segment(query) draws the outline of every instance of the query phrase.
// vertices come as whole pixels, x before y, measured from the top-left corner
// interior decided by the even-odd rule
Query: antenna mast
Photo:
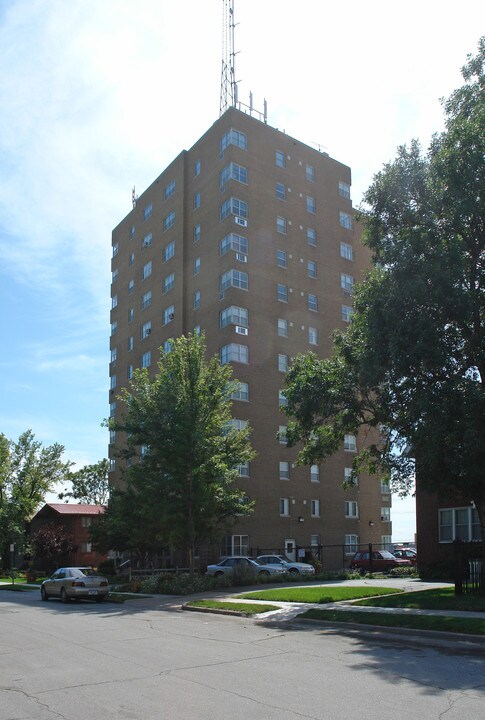
[[[230,107],[236,106],[237,102],[237,87],[235,77],[235,66],[234,33],[235,26],[234,19],[234,0],[223,0],[223,24],[222,33],[223,37],[222,48],[222,61],[221,78],[220,101],[220,116]]]

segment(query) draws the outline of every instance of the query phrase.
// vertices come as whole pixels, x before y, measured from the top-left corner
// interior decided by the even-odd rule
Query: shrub
[[[97,571],[100,575],[115,576],[116,572],[115,562],[112,558],[101,562],[98,566]]]

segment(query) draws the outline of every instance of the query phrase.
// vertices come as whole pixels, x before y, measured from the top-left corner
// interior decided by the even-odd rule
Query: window
[[[306,167],[306,179],[311,182],[315,182],[315,170],[313,166],[307,164]]]
[[[147,321],[149,322],[144,323],[141,328],[141,339],[143,340],[147,338],[151,333],[152,328],[152,324],[151,321]]]
[[[277,284],[277,297],[278,301],[283,302],[287,302],[288,300],[288,289],[286,285],[282,284]]]
[[[194,328],[194,335],[198,336],[198,338],[201,334],[201,327],[200,325],[196,325]]]
[[[134,311],[133,307],[132,307],[128,309],[128,323],[129,323],[133,322],[134,318]]]
[[[248,241],[246,237],[233,233],[228,233],[220,242],[220,255],[222,256],[231,250],[240,253],[247,255],[248,251]]]
[[[116,411],[116,407],[117,403],[116,402],[112,402],[109,407],[110,407],[109,415],[112,417],[114,416]]]
[[[233,145],[241,149],[247,150],[247,136],[243,133],[232,128],[223,135],[221,139],[220,146],[221,154],[223,154],[225,150],[229,145]]]
[[[250,464],[251,463],[247,462],[246,463],[242,463],[238,465],[237,465],[236,469],[237,469],[238,476],[243,477],[250,477]]]
[[[143,221],[145,221],[151,217],[153,210],[153,204],[151,203],[144,208],[143,215]]]
[[[133,224],[130,228],[129,235],[131,241],[134,237],[135,233],[135,228]]]
[[[392,536],[390,535],[381,535],[381,549],[384,550],[390,551],[392,543]]]
[[[354,280],[353,276],[343,273],[341,273],[341,287],[344,292],[348,294],[352,294],[353,290],[353,286]]]
[[[345,182],[341,181],[339,181],[339,195],[347,199],[350,199],[350,185]]]
[[[245,401],[249,401],[249,384],[245,382],[235,381],[234,389],[231,395],[231,399],[236,400]]]
[[[345,467],[344,470],[344,485],[349,486],[353,486],[357,487],[359,483],[359,479],[356,475],[352,477],[353,469],[350,467]]]
[[[164,294],[171,290],[174,286],[174,273],[171,273],[165,277],[163,283],[163,292]]]
[[[308,340],[309,344],[316,345],[318,345],[318,331],[316,328],[312,327],[308,327]]]
[[[381,480],[380,483],[380,491],[382,494],[386,494],[390,493],[390,487],[388,482]]]
[[[198,290],[194,292],[193,299],[193,309],[197,309],[200,307],[201,297],[201,292],[202,291]]]
[[[354,534],[346,534],[344,539],[345,551],[345,555],[354,555],[358,551],[359,547],[359,536]]]
[[[168,324],[174,320],[174,305],[172,305],[163,310],[162,319],[162,323],[164,326]]]
[[[142,280],[144,280],[150,276],[152,272],[152,261],[150,261],[144,265],[142,271]]]
[[[116,243],[113,245],[112,252],[113,257],[117,256],[119,252],[119,245],[120,244]]]
[[[127,379],[130,380],[132,379],[133,375],[133,365],[131,364],[130,363],[127,367]]]
[[[171,241],[173,242],[168,243],[163,250],[162,255],[162,259],[164,263],[166,262],[174,256],[174,241]]]
[[[164,188],[163,195],[163,199],[166,200],[174,194],[175,190],[176,184],[175,180],[173,180]]]
[[[314,499],[312,500],[311,501],[311,516],[314,517],[320,517],[320,500],[318,499]]]
[[[134,292],[135,283],[134,279],[131,279],[128,284],[128,294],[133,294]]]
[[[306,200],[306,204],[307,212],[314,214],[316,213],[316,205],[315,198],[307,195]]]
[[[339,221],[341,226],[347,229],[352,229],[352,220],[351,215],[343,211],[340,211],[339,216]]]
[[[388,522],[390,522],[391,518],[390,511],[390,507],[381,507],[381,521]]]
[[[223,434],[226,435],[232,430],[239,431],[244,430],[247,426],[247,421],[245,420],[237,419],[233,418],[225,424]]]
[[[279,464],[279,479],[282,480],[290,480],[289,462],[284,461],[280,461]]]
[[[278,199],[284,201],[286,200],[286,186],[282,183],[277,182],[275,187],[276,197]]]
[[[112,363],[116,363],[117,357],[117,348],[113,348],[111,351],[110,358],[110,362]]]
[[[152,291],[150,290],[143,294],[141,302],[141,309],[143,310],[147,308],[151,305],[152,301]]]
[[[168,354],[169,353],[172,351],[172,341],[170,340],[165,340],[163,344],[163,351]]]
[[[286,445],[287,443],[287,438],[286,434],[287,430],[287,426],[281,426],[280,424],[279,429],[277,434],[278,442],[281,444]]]
[[[200,272],[201,262],[201,261],[200,257],[198,257],[194,260],[193,269],[193,274],[196,275]]]
[[[114,335],[117,333],[118,326],[117,321],[115,321],[111,323],[110,335],[111,333],[112,337]]]
[[[133,253],[131,253],[129,257],[129,266],[132,267],[134,265],[135,261],[135,254]]]
[[[315,247],[317,244],[316,234],[316,230],[312,228],[307,228],[306,234],[307,236],[307,241],[308,245]]]
[[[284,268],[288,267],[287,266],[287,254],[286,252],[281,250],[277,250],[276,253],[276,258],[277,266]]]
[[[355,260],[354,259],[353,248],[349,243],[341,242],[340,243],[340,253],[341,257],[351,261]]]
[[[127,351],[129,352],[133,350],[134,344],[134,340],[133,336],[131,336],[128,338],[127,345]]]
[[[276,166],[278,167],[285,168],[286,166],[286,157],[284,153],[282,151],[276,150],[275,157]]]
[[[231,213],[232,214],[239,217],[245,219],[248,217],[248,204],[245,202],[237,198],[231,197],[226,200],[221,204],[220,209],[220,219],[221,221],[228,217]]]
[[[239,182],[243,184],[247,184],[247,169],[244,167],[233,162],[230,162],[220,173],[220,188],[224,190],[226,183],[230,180],[234,180]]]
[[[193,228],[193,242],[196,243],[200,241],[201,237],[201,228],[200,224],[196,224]]]
[[[288,356],[285,354],[278,354],[278,370],[281,372],[286,372],[288,368]]]
[[[111,375],[110,378],[110,389],[113,390],[116,388],[117,383],[117,379],[116,375]]]
[[[312,465],[310,469],[310,478],[311,482],[317,483],[320,482],[320,477],[319,466],[317,465]]]
[[[236,270],[230,270],[220,276],[220,292],[224,292],[226,290],[230,287],[235,287],[241,289],[248,290],[248,274],[244,272]]]
[[[346,451],[353,452],[357,452],[356,439],[355,435],[347,434],[344,437],[344,450]]]
[[[112,271],[112,283],[116,283],[117,279],[118,281],[119,273],[119,269],[117,268]]]
[[[194,177],[199,176],[201,171],[201,162],[200,160],[196,160],[194,163],[194,167],[193,172]]]
[[[200,192],[195,192],[193,198],[193,209],[197,209],[200,207],[201,201],[201,196]]]
[[[280,498],[279,503],[279,514],[282,516],[288,516],[289,514],[290,501],[289,498]]]
[[[345,322],[350,322],[352,318],[354,311],[352,307],[344,305],[343,304],[341,310],[342,316],[342,320]]]
[[[148,351],[142,355],[141,360],[141,367],[144,368],[148,368],[151,364],[151,353],[152,352]]]
[[[163,231],[165,232],[175,224],[175,211],[172,211],[167,214],[163,220]]]
[[[355,501],[345,501],[345,517],[348,518],[358,518],[358,503]]]
[[[310,544],[312,552],[317,553],[319,549],[320,545],[320,535],[316,534],[312,534],[311,536],[310,534]]]
[[[248,346],[235,343],[231,343],[220,348],[220,360],[221,364],[226,364],[230,362],[236,362],[246,364],[249,362],[249,353]]]
[[[287,406],[288,402],[283,390],[279,390],[278,395],[278,404],[280,408],[285,407]]]
[[[276,228],[278,233],[287,235],[287,221],[284,217],[278,216],[277,215],[276,222]]]
[[[457,539],[467,542],[472,541],[481,541],[480,525],[477,511],[474,507],[470,506],[462,508],[457,508],[441,509],[438,511],[439,517],[439,543],[451,542]]]
[[[115,295],[112,297],[111,308],[113,309],[117,307],[118,303],[118,297],[119,296]]]
[[[313,261],[308,261],[307,264],[307,269],[308,277],[312,278],[316,278],[317,276],[317,263]]]
[[[220,312],[220,328],[223,328],[231,324],[247,327],[248,325],[248,310],[245,308],[235,306],[231,306],[226,308]]]
[[[249,549],[249,536],[245,535],[228,535],[223,538],[221,545],[221,556],[244,556],[248,555]]]
[[[142,249],[146,248],[152,245],[153,236],[152,233],[148,233],[143,239],[141,243],[141,245]]]
[[[84,553],[91,553],[92,551],[92,543],[88,541],[85,541],[81,543],[81,552]],[[113,469],[115,468],[111,468],[109,469]]]
[[[307,301],[307,305],[309,310],[316,311],[318,310],[318,299],[316,295],[312,294],[308,294]]]
[[[280,319],[282,318],[278,319],[278,323],[277,327],[279,336],[286,337],[288,336],[288,323],[286,319]]]

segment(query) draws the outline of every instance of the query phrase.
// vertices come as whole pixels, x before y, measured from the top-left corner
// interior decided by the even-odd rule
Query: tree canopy
[[[287,375],[286,385],[289,445],[304,443],[298,461],[309,464],[327,457],[340,448],[345,433],[371,433],[355,460],[354,469],[366,469],[389,479],[402,494],[410,490],[417,469],[420,487],[452,496],[455,492],[475,503],[485,538],[485,294],[485,80],[484,75],[485,41],[482,37],[476,57],[470,56],[462,72],[465,83],[444,102],[445,130],[435,135],[426,154],[417,141],[398,149],[397,158],[376,175],[364,198],[364,205],[358,215],[364,226],[363,240],[372,252],[374,267],[355,291],[355,311],[348,333],[336,333],[333,357],[320,361],[315,355],[298,356]]]
[[[41,442],[35,440],[35,436],[30,429],[20,435],[18,441],[12,441],[0,434],[0,550],[4,550],[9,543],[18,542],[23,536],[26,523],[44,500],[46,493],[52,490],[57,483],[65,481],[71,466],[71,462],[63,462],[62,457],[65,448],[57,443],[44,448]],[[4,559],[8,553],[3,552]]]
[[[105,505],[108,501],[109,495],[109,489],[108,472],[109,464],[107,459],[103,459],[92,465],[87,465],[75,472],[70,473],[68,479],[70,483],[62,492],[58,494],[58,498],[65,501],[74,500],[81,504]]]
[[[228,365],[221,365],[217,356],[206,362],[204,337],[190,335],[173,340],[170,353],[161,349],[157,373],[151,378],[146,369],[135,370],[130,389],[124,389],[119,397],[126,409],[123,418],[110,422],[110,428],[126,437],[126,446],[121,455],[132,463],[125,472],[126,489],[117,491],[115,500],[96,529],[98,546],[104,530],[118,536],[118,544],[112,549],[125,550],[139,535],[143,526],[145,545],[185,550],[192,569],[194,555],[199,544],[219,537],[224,526],[237,516],[249,513],[253,505],[245,500],[244,493],[236,487],[237,466],[250,460],[254,455],[249,442],[250,427],[235,427],[231,416],[232,368]],[[127,507],[128,498],[139,524],[123,537],[122,509]]]

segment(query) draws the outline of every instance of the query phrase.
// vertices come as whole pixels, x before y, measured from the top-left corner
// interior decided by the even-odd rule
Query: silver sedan
[[[262,555],[257,558],[258,562],[262,562],[268,565],[275,566],[283,568],[283,571],[295,574],[307,574],[305,575],[315,574],[315,570],[314,566],[308,563],[296,562],[287,561],[282,555]]]
[[[109,591],[108,580],[104,577],[97,574],[96,571],[88,567],[65,567],[57,569],[51,577],[43,581],[40,590],[42,600],[46,601],[51,597],[56,597],[61,599],[61,601],[66,603],[73,599],[90,599],[100,603],[107,595]]]
[[[266,565],[244,556],[237,556],[224,559],[220,563],[207,566],[206,575],[221,576],[225,574],[231,574],[237,571],[252,573],[256,575],[265,576],[276,574],[283,574],[285,571],[278,567],[273,565]]]

